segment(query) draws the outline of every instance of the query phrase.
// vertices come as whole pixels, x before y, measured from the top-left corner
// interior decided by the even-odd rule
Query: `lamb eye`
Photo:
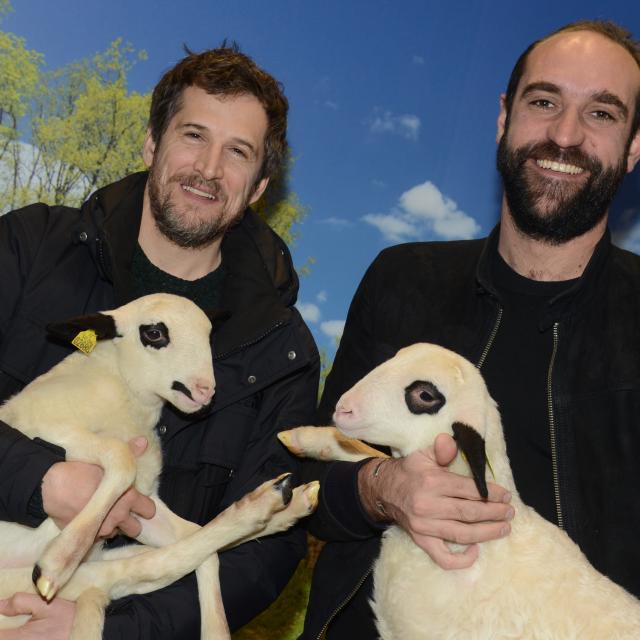
[[[157,349],[167,346],[170,342],[168,329],[164,323],[161,322],[149,325],[140,325],[139,329],[141,342],[145,346],[150,346]]]
[[[433,414],[437,413],[444,405],[446,401],[444,396],[432,382],[418,380],[410,384],[405,390],[405,401],[410,411],[415,414],[423,414],[421,413]]]

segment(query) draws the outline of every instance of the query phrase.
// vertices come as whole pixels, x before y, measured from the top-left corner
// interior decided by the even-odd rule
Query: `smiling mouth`
[[[218,199],[214,194],[200,190],[195,187],[187,185],[181,185],[183,190],[205,198],[212,201]]]
[[[554,171],[555,172],[571,175],[578,175],[586,171],[582,168],[571,164],[567,164],[545,159],[537,159],[536,163],[540,168]]]

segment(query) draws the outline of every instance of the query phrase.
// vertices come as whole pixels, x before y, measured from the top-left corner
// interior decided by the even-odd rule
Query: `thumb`
[[[11,598],[0,600],[0,614],[8,616],[15,616],[23,614],[32,615],[39,606],[42,601],[39,597],[32,594],[20,593],[16,593]]]
[[[441,432],[436,438],[434,442],[434,451],[436,462],[441,466],[448,466],[453,460],[457,454],[457,446],[455,440],[449,435]]]
[[[132,439],[128,442],[129,447],[135,457],[140,457],[146,450],[148,446],[148,441],[144,436],[139,436]]]

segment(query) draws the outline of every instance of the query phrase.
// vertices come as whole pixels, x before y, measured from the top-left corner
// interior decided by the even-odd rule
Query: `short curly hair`
[[[184,89],[191,86],[199,87],[211,95],[226,96],[253,95],[260,101],[267,115],[268,124],[265,140],[265,153],[258,180],[275,175],[282,167],[288,148],[286,137],[288,104],[282,85],[240,50],[235,42],[228,45],[225,41],[219,48],[193,53],[187,49],[187,56],[163,75],[153,91],[148,125],[153,141],[158,145],[172,118],[180,109]]]

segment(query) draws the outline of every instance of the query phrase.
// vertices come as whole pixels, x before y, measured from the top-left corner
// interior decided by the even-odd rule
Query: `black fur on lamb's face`
[[[458,422],[454,422],[452,426],[453,435],[459,448],[464,455],[470,468],[475,483],[479,493],[484,500],[488,500],[488,490],[485,477],[486,467],[486,459],[485,442],[481,435],[471,426]]]
[[[162,349],[170,344],[169,330],[163,321],[157,323],[139,325],[140,342],[145,346],[149,346],[155,349]]]
[[[414,414],[419,414],[426,413],[431,415],[435,414],[445,405],[446,401],[444,396],[433,382],[417,380],[405,388],[405,401],[409,410]]]
[[[452,426],[453,435],[460,450],[466,459],[469,466],[478,491],[482,498],[486,500],[489,496],[485,478],[486,464],[485,444],[482,437],[473,427],[459,422],[454,422]],[[414,414],[423,414],[436,415],[446,403],[446,399],[435,384],[429,381],[416,380],[405,388],[405,402],[410,412]]]

